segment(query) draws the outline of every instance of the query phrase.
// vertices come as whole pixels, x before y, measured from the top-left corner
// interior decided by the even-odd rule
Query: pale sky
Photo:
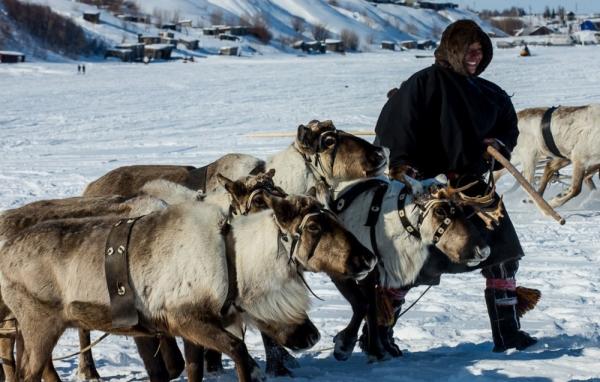
[[[443,2],[448,1],[453,2],[465,7],[468,6],[477,10],[486,9],[496,9],[501,10],[509,8],[513,6],[520,7],[529,12],[529,6],[533,13],[542,13],[546,5],[552,8],[556,8],[561,5],[568,11],[572,11],[578,13],[600,13],[600,0],[436,0],[436,2]]]

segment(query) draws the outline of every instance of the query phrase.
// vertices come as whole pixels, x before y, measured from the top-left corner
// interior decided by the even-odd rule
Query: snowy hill
[[[314,40],[313,30],[317,27],[325,28],[330,38],[340,38],[343,32],[353,32],[358,38],[360,52],[377,50],[382,40],[399,42],[407,40],[439,39],[441,32],[449,23],[462,18],[474,19],[483,26],[486,31],[501,35],[503,33],[478,18],[476,14],[461,8],[441,10],[420,9],[393,4],[377,4],[362,0],[189,0],[144,0],[137,3],[141,13],[166,22],[189,20],[192,26],[175,33],[175,38],[199,39],[201,54],[216,54],[221,46],[238,45],[245,54],[265,54],[282,52],[295,53],[290,44],[296,40]],[[160,30],[153,25],[124,21],[108,10],[69,0],[29,0],[30,2],[49,6],[53,11],[70,18],[83,28],[90,36],[106,41],[108,46],[137,42],[138,33],[156,35]],[[253,37],[243,36],[239,42],[224,42],[212,37],[202,35],[202,28],[215,24],[238,25],[241,19],[250,20],[263,20],[273,38],[266,46]],[[43,46],[34,47],[36,41],[16,36],[8,48],[21,50],[39,57],[36,51],[44,50]],[[96,24],[83,20],[84,12],[100,12],[100,23]],[[192,55],[195,53],[183,51],[181,55]],[[46,59],[53,61],[57,58],[50,55]],[[19,35],[18,30],[13,30],[12,36]]]

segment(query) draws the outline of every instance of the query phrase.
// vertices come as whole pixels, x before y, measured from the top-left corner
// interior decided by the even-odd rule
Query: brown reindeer
[[[131,232],[131,246],[127,249],[131,282],[140,323],[136,327],[117,329],[112,328],[108,293],[104,278],[104,254],[106,238],[115,222],[115,218],[97,218],[53,220],[35,225],[2,242],[0,249],[0,284],[3,300],[17,318],[22,333],[24,346],[20,377],[26,381],[38,381],[58,338],[67,327],[74,326],[123,334],[138,335],[159,332],[180,336],[197,345],[209,347],[228,354],[235,361],[239,381],[262,381],[260,371],[241,340],[226,330],[226,323],[239,322],[239,317],[255,325],[279,342],[296,349],[309,347],[318,340],[313,328],[306,324],[309,297],[299,274],[302,270],[324,271],[337,277],[363,278],[375,265],[374,255],[367,250],[312,198],[296,196],[284,199],[264,193],[264,201],[272,210],[237,218],[227,230],[222,224],[226,217],[218,207],[187,203],[168,207],[138,219]],[[230,283],[238,292],[225,317],[221,313],[230,291]],[[236,277],[233,283],[228,282],[228,256],[233,256]],[[280,243],[283,235],[296,244],[291,246]],[[79,272],[65,272],[76,268]]]
[[[94,217],[102,216],[109,217],[134,217],[144,215],[153,211],[166,208],[165,198],[170,204],[197,200],[197,193],[179,185],[163,180],[148,183],[142,190],[142,195],[134,197],[111,196],[105,197],[78,197],[34,202],[16,209],[6,211],[0,214],[0,238],[6,239],[25,229],[41,222],[58,219]],[[261,191],[265,191],[281,196],[285,196],[282,190],[274,186],[273,181],[274,169],[264,174],[243,177],[233,182],[218,173],[219,180],[230,194],[215,191],[204,195],[205,199],[217,204],[226,212],[231,207],[233,213],[243,214],[267,209],[261,198]],[[9,337],[0,339],[0,351],[4,360],[3,368],[8,380],[14,380],[13,338]],[[93,362],[89,363],[89,352],[80,354],[80,364],[97,375]],[[44,375],[45,380],[59,381],[59,377],[50,361]],[[89,342],[89,332],[85,331],[79,335]],[[164,340],[169,344],[174,341]]]
[[[82,195],[87,196],[101,196],[114,195],[131,196],[136,195],[147,182],[158,179],[168,180],[194,190],[210,191],[216,189],[219,185],[215,174],[220,173],[232,179],[237,179],[242,176],[250,174],[257,174],[265,170],[265,162],[259,159],[246,154],[228,154],[202,168],[190,166],[166,165],[136,165],[120,167],[111,171],[88,185]]]

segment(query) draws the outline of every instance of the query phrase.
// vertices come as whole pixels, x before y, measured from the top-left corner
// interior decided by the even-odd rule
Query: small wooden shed
[[[241,39],[240,38],[231,34],[226,33],[222,33],[217,37],[221,40],[233,41],[237,41]]]
[[[382,41],[381,44],[381,49],[395,51],[396,46],[395,42],[391,41]]]
[[[98,24],[100,23],[100,12],[84,12],[83,15],[83,19],[89,22],[90,22]]]
[[[341,40],[333,39],[326,39],[325,42],[326,51],[328,51],[342,53],[345,51],[344,45],[342,41]]]
[[[237,56],[239,51],[239,48],[236,46],[233,46],[229,47],[224,47],[220,48],[219,53],[219,55],[232,56]]]
[[[186,49],[191,50],[195,50],[199,49],[199,40],[197,40],[179,39],[178,42],[184,46],[185,46]]]
[[[0,51],[0,63],[16,63],[25,62],[25,54],[19,52],[13,51]]]
[[[155,44],[160,44],[161,42],[161,37],[159,36],[146,36],[139,34],[138,37],[138,42],[141,43],[148,45]]]
[[[167,44],[153,44],[149,45],[146,45],[144,49],[144,56],[150,59],[155,60],[159,59],[164,60],[168,60],[171,58],[171,54],[173,49],[173,45]]]

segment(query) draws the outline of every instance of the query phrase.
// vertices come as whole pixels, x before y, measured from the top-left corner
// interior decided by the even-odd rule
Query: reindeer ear
[[[273,177],[275,174],[276,170],[274,169],[270,169],[264,174],[270,178],[274,178]]]
[[[310,196],[316,198],[317,196],[317,190],[315,186],[312,186],[305,194],[305,195]]]
[[[239,182],[237,182],[233,181],[219,173],[217,173],[217,180],[234,199],[237,200],[239,195],[242,194],[244,190],[240,189],[240,185]]]
[[[234,182],[228,178],[224,176],[220,173],[217,173],[216,175],[219,183],[220,184],[229,192],[231,193],[233,189],[233,184]]]
[[[308,142],[307,141],[307,135],[310,131],[310,129],[306,126],[302,124],[298,126],[297,134],[296,138],[299,143],[303,146],[309,146]]]
[[[315,198],[323,205],[328,207],[332,205],[332,199],[333,199],[331,191],[325,182],[320,181],[314,186],[316,193]]]
[[[269,193],[264,193],[264,198],[265,202],[270,209],[274,212],[276,218],[279,222],[284,224],[293,220],[293,218],[296,214],[296,209],[292,203],[285,198],[273,195]]]

